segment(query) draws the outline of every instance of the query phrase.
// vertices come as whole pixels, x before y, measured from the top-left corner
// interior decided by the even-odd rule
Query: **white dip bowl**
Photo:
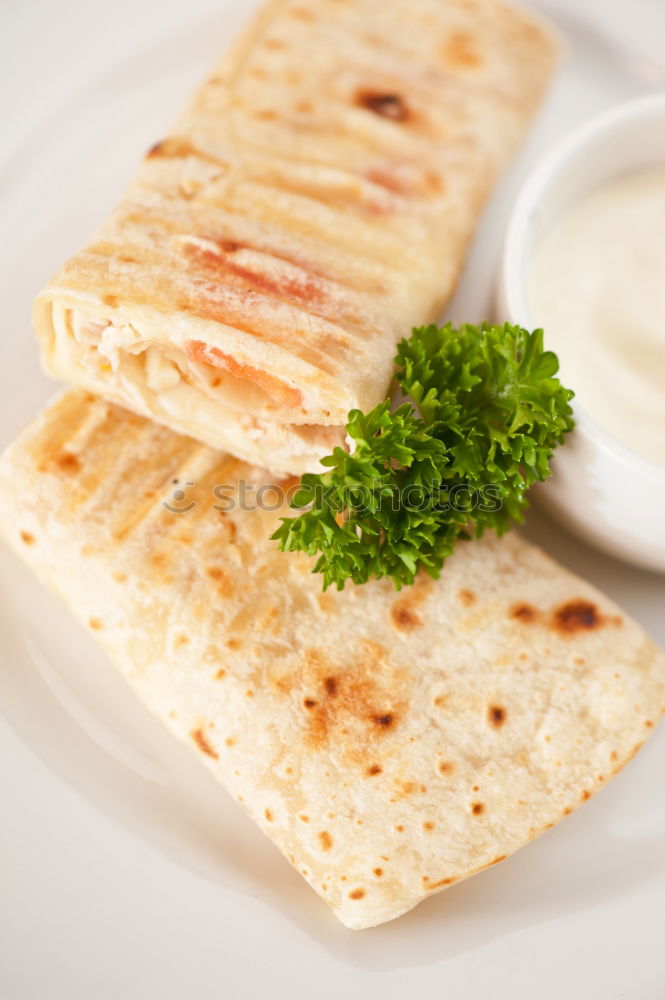
[[[532,329],[543,324],[532,312],[529,300],[530,267],[537,247],[552,223],[575,202],[628,171],[665,165],[665,93],[625,103],[589,122],[558,144],[533,172],[518,197],[508,230],[498,288],[498,318]],[[615,439],[573,400],[576,427],[554,456],[552,478],[535,489],[539,501],[579,536],[611,554],[643,567],[665,573],[665,467],[646,459]],[[545,328],[545,344],[556,350],[556,345],[549,344]]]

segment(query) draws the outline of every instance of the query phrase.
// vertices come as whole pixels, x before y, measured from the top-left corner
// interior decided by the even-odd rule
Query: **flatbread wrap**
[[[494,0],[323,0],[272,0],[200,89],[169,135],[152,145],[122,201],[101,224],[87,245],[67,262],[37,297],[33,316],[44,366],[51,374],[244,459],[287,474],[317,469],[320,458],[344,441],[344,423],[351,408],[367,410],[386,397],[397,342],[415,326],[435,319],[453,290],[474,225],[495,178],[524,133],[551,74],[556,48],[551,32],[531,15]]]
[[[0,526],[5,537],[99,641],[143,702],[197,755],[335,912],[351,928],[367,927],[398,916],[432,894],[501,861],[582,804],[630,759],[653,730],[665,707],[665,656],[628,616],[594,588],[558,565],[515,533],[458,544],[437,582],[425,576],[399,594],[386,579],[325,594],[307,556],[280,553],[268,538],[283,510],[276,508],[289,483],[83,392],[69,391],[49,408],[11,445],[0,462]]]

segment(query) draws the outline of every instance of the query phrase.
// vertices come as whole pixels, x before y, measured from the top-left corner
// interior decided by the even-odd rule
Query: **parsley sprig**
[[[273,537],[284,552],[300,550],[319,557],[313,569],[323,575],[323,587],[343,588],[348,579],[357,584],[389,575],[397,588],[412,583],[420,567],[435,578],[459,539],[481,536],[487,528],[503,534],[513,521],[522,521],[528,487],[549,475],[552,452],[572,427],[571,392],[557,380],[558,358],[543,348],[543,330],[529,332],[517,326],[462,325],[457,329],[450,324],[418,328],[398,345],[396,384],[412,400],[392,408],[387,400],[367,414],[351,410],[346,430],[354,445],[349,453],[340,447],[322,461],[328,472],[304,475],[291,506],[307,509],[298,516],[284,519]]]

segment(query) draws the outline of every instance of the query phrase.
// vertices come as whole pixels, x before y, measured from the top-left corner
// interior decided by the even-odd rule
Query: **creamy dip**
[[[536,252],[530,283],[530,305],[535,324],[544,328],[546,344],[560,356],[562,380],[575,390],[580,406],[621,442],[652,461],[665,465],[665,167],[629,172],[575,203],[549,230]]]

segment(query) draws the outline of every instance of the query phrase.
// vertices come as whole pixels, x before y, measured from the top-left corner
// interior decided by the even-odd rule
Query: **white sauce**
[[[655,462],[665,465],[665,167],[629,172],[573,205],[547,233],[535,257],[531,278],[530,302],[535,324],[544,328],[546,345],[560,356],[562,381],[575,390],[580,406],[622,443]]]

